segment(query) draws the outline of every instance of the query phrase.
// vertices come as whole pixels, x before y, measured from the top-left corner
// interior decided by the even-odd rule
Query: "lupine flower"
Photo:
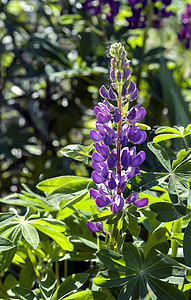
[[[113,23],[114,19],[114,17],[118,15],[120,5],[120,1],[110,0],[97,0],[99,1],[91,0],[86,0],[83,4],[82,2],[82,6],[85,11],[92,11],[90,12],[94,15],[98,15],[102,13],[104,9],[104,7],[109,7],[109,10],[106,15],[107,19],[109,23]]]
[[[147,14],[146,10],[147,4],[148,6],[147,0],[128,0],[131,7],[132,15],[133,16],[127,17],[126,18],[127,22],[128,20],[129,26],[128,24],[129,29],[144,28],[147,26]],[[170,4],[171,4],[171,0],[152,0],[153,4],[153,10],[152,21],[151,26],[155,28],[160,28],[162,25],[162,20],[163,18],[167,18],[172,15],[172,11],[168,10],[167,9]]]
[[[94,222],[96,223],[92,222],[91,222],[88,220],[86,224],[87,224],[88,229],[93,232],[97,232],[102,230],[103,228],[103,222]]]
[[[188,50],[191,46],[191,4],[187,4],[186,9],[186,10],[182,15],[182,26],[178,34],[179,41],[180,40],[181,40],[185,42],[185,46]]]
[[[131,203],[138,207],[143,207],[147,205],[148,203],[148,198],[140,198],[139,200],[139,194],[137,193],[133,193],[124,201],[127,203]]]
[[[112,82],[108,89],[103,85],[100,89],[100,95],[104,99],[103,103],[98,103],[94,110],[97,118],[96,125],[97,130],[90,130],[90,137],[96,142],[95,145],[96,150],[92,156],[93,161],[92,166],[94,170],[91,176],[98,189],[90,189],[90,196],[94,198],[98,207],[104,207],[109,206],[113,213],[118,213],[123,209],[124,203],[128,204],[132,203],[138,207],[146,206],[148,202],[148,198],[138,199],[138,194],[132,194],[128,199],[124,200],[123,193],[126,185],[130,179],[140,173],[140,166],[146,158],[145,151],[136,152],[136,146],[129,148],[127,143],[134,144],[140,144],[146,140],[146,133],[142,131],[134,124],[145,117],[146,111],[138,103],[134,106],[124,115],[122,115],[123,106],[128,102],[130,103],[137,97],[138,93],[136,85],[133,81],[129,81],[131,73],[129,66],[129,61],[126,57],[126,52],[121,43],[112,45],[110,52],[112,57],[111,62],[110,78]],[[119,106],[115,107],[111,103],[114,99]],[[115,88],[116,93],[114,93],[112,87]],[[122,121],[124,124],[122,127]]]

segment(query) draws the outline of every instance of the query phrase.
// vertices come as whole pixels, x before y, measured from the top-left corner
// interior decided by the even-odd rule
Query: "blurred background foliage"
[[[98,90],[102,84],[108,85],[109,58],[105,54],[112,42],[122,42],[125,46],[130,59],[133,78],[139,89],[139,95],[138,102],[147,109],[147,118],[143,121],[154,129],[159,125],[186,125],[190,124],[191,96],[191,50],[178,35],[181,29],[182,16],[189,1],[172,0],[167,10],[172,12],[170,16],[163,19],[160,15],[160,26],[153,27],[152,20],[152,14],[154,9],[153,2],[148,0],[144,9],[147,22],[142,28],[130,28],[130,24],[127,19],[132,15],[131,1],[121,0],[118,13],[109,22],[107,17],[110,11],[108,4],[101,6],[101,11],[97,14],[91,10],[85,9],[84,3],[89,1],[65,0],[0,0],[0,7],[0,119],[0,123],[1,197],[12,191],[16,192],[20,190],[22,182],[34,188],[39,181],[50,177],[67,174],[74,174],[87,177],[91,171],[82,164],[75,162],[68,158],[61,156],[59,150],[68,144],[77,143],[87,145],[91,144],[89,137],[89,129],[95,126],[93,107],[99,100]],[[154,130],[151,130],[149,139],[154,136]],[[153,168],[151,163],[147,168]]]

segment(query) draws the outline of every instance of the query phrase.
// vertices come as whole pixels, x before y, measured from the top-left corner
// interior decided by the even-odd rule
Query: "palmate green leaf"
[[[92,151],[93,147],[93,143],[89,146],[85,146],[77,144],[71,145],[67,145],[66,147],[62,148],[60,152],[65,156],[71,158],[85,163],[86,164],[88,163],[88,159],[92,157],[91,156],[89,153]]]
[[[7,251],[15,247],[14,243],[9,239],[7,238],[0,237],[0,252],[5,251]]]
[[[128,243],[123,246],[122,255],[109,250],[100,250],[97,254],[101,262],[110,270],[101,271],[93,281],[97,285],[109,288],[124,285],[120,292],[119,297],[120,300],[137,299],[143,299],[151,290],[155,295],[153,297],[163,299],[173,299],[171,296],[171,291],[174,299],[188,299],[185,295],[174,286],[169,283],[165,284],[159,279],[166,280],[176,280],[176,282],[183,282],[184,278],[184,268],[176,262],[174,265],[173,261],[169,261],[165,260],[157,254],[156,249],[161,250],[166,254],[168,251],[169,247],[168,243],[161,243],[156,245],[150,249],[145,259],[133,244]]]
[[[183,250],[185,261],[187,266],[191,267],[191,257],[190,253],[191,241],[191,221],[190,221],[185,231],[183,242]]]
[[[22,224],[22,234],[24,238],[34,249],[38,246],[39,242],[40,242],[38,233],[36,229],[32,226],[26,222]]]
[[[78,20],[81,20],[81,16],[78,14],[65,14],[67,15],[62,15],[59,20],[59,22],[61,25],[65,25],[74,24],[72,23]]]
[[[70,293],[80,288],[87,280],[89,276],[89,274],[83,273],[77,273],[79,274],[74,274],[66,278],[56,290],[51,299],[52,300],[60,300],[64,298]]]
[[[51,237],[62,249],[67,251],[71,251],[73,250],[73,246],[72,245],[69,241],[66,236],[58,231],[45,226],[38,223],[39,224],[32,223],[34,227],[38,230]]]
[[[56,287],[56,279],[54,275],[51,271],[48,271],[48,272],[45,277],[45,278],[41,280],[40,285],[40,292],[43,300],[50,300],[52,299],[52,295]]]
[[[28,289],[21,287],[14,287],[12,290],[13,293],[17,295],[15,296],[20,296],[21,298],[19,299],[32,300],[39,300],[38,296],[32,291]]]
[[[164,148],[163,148],[159,145],[158,144],[153,142],[149,142],[147,145],[150,150],[155,154],[157,158],[163,166],[164,168],[170,172],[171,172],[171,164],[170,159],[167,153]]]
[[[103,292],[95,291],[83,291],[72,295],[65,298],[63,299],[68,300],[110,300],[107,296],[107,294]]]
[[[84,180],[86,181],[87,179],[87,184],[92,180],[90,179],[89,178],[89,182],[87,178],[76,176],[72,176],[73,175],[69,176],[62,176],[56,177],[49,179],[44,180],[40,182],[37,186],[38,189],[45,192],[50,193],[52,192],[59,187],[68,183],[74,182],[75,181]]]

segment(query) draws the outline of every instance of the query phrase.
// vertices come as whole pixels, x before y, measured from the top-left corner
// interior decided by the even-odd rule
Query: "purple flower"
[[[120,212],[124,205],[124,200],[122,196],[121,198],[121,196],[117,194],[113,196],[113,198],[111,206],[111,211],[114,213],[116,213]]]
[[[103,85],[102,85],[99,91],[101,96],[104,98],[109,99],[109,93],[105,86]]]
[[[116,166],[117,160],[117,158],[116,149],[115,149],[111,151],[111,155],[108,159],[108,167],[111,169]]]
[[[97,117],[96,126],[97,130],[90,130],[90,136],[95,142],[96,151],[92,154],[92,166],[94,170],[91,176],[98,189],[90,189],[90,196],[94,198],[98,207],[105,207],[111,204],[111,211],[116,214],[123,208],[124,202],[123,193],[126,185],[130,179],[140,173],[140,166],[146,157],[145,152],[141,150],[137,155],[135,145],[131,148],[127,147],[127,143],[140,144],[146,139],[146,133],[138,128],[140,127],[133,125],[138,121],[142,120],[145,116],[146,112],[144,108],[137,104],[128,111],[126,115],[122,115],[123,107],[127,101],[131,101],[137,98],[138,92],[135,82],[131,81],[126,89],[126,81],[129,80],[131,73],[129,66],[129,61],[126,57],[127,54],[123,45],[115,43],[111,48],[110,53],[112,57],[111,64],[110,77],[112,80],[112,87],[111,86],[108,91],[104,85],[100,88],[100,94],[104,99],[103,103],[99,102],[94,111]],[[148,198],[138,199],[138,194],[134,193],[125,201],[140,207],[148,204]],[[96,232],[95,222],[93,225],[89,226],[92,231]],[[111,105],[109,101],[116,100],[118,106]],[[121,92],[121,101],[112,88],[113,86],[119,95]],[[123,126],[123,122],[126,122]]]
[[[117,123],[120,121],[121,117],[121,112],[119,108],[115,108],[114,118],[114,122]]]
[[[127,203],[132,203],[136,206],[139,207],[143,207],[147,205],[148,205],[148,198],[140,198],[139,200],[138,196],[139,198],[139,194],[137,193],[133,193],[124,201]]]
[[[133,126],[128,129],[128,137],[131,142],[135,144],[140,144],[144,142],[147,136],[145,131],[141,131],[138,126],[133,125]]]
[[[188,50],[191,46],[191,4],[187,4],[185,13],[182,14],[182,27],[179,32],[178,35],[179,40],[180,40],[184,41],[185,45],[185,46]]]
[[[140,104],[136,104],[138,105],[133,106],[130,110],[127,115],[127,119],[129,123],[133,124],[141,120],[145,117],[146,113],[145,109],[143,107],[139,108]]]
[[[89,230],[93,232],[98,232],[102,230],[103,230],[103,222],[94,222],[96,223],[92,222],[91,222],[88,220],[86,224]]]

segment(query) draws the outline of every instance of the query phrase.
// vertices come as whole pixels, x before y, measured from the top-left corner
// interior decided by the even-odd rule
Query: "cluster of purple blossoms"
[[[100,89],[100,94],[104,100],[97,105],[94,110],[97,118],[96,125],[97,130],[90,130],[90,138],[95,141],[95,146],[96,150],[92,156],[93,161],[92,166],[94,170],[92,173],[92,178],[98,189],[90,188],[90,196],[94,198],[98,207],[103,207],[110,206],[112,213],[117,213],[121,211],[126,203],[133,204],[138,207],[142,207],[148,205],[148,198],[139,199],[137,193],[132,193],[128,199],[124,199],[123,194],[126,184],[131,178],[140,173],[140,166],[146,157],[145,152],[141,150],[138,154],[134,145],[143,143],[147,136],[145,131],[141,131],[136,123],[145,117],[146,113],[144,108],[137,104],[128,110],[129,103],[136,99],[138,95],[138,91],[134,82],[130,80],[131,72],[129,65],[129,61],[126,57],[126,53],[125,48],[119,43],[111,45],[110,53],[112,57],[111,61],[110,78],[112,83],[108,90],[104,85]],[[88,221],[87,227],[92,231],[96,232],[102,229],[100,222],[94,223]],[[111,102],[116,103],[119,105],[116,108]],[[131,148],[128,146],[130,142]]]
[[[120,3],[119,1],[111,0],[96,0],[98,1],[92,0],[86,0],[83,4],[82,2],[82,6],[85,11],[92,11],[90,12],[94,15],[98,15],[102,13],[102,10],[103,6],[107,6],[109,10],[106,15],[107,19],[109,23],[113,23],[114,17],[117,16],[117,15],[119,11]]]
[[[191,4],[187,4],[186,9],[186,10],[182,15],[182,27],[179,32],[178,35],[179,40],[183,40],[185,43],[186,48],[189,49],[191,46]]]
[[[128,0],[131,7],[132,15],[132,16],[126,18],[129,24],[129,29],[143,28],[147,26],[147,17],[146,8],[148,5],[148,1],[146,0]],[[170,4],[171,4],[171,0],[152,0],[153,6],[153,10],[152,21],[151,26],[155,28],[160,28],[162,25],[162,19],[168,17],[172,15],[172,11],[168,10],[167,9]]]

